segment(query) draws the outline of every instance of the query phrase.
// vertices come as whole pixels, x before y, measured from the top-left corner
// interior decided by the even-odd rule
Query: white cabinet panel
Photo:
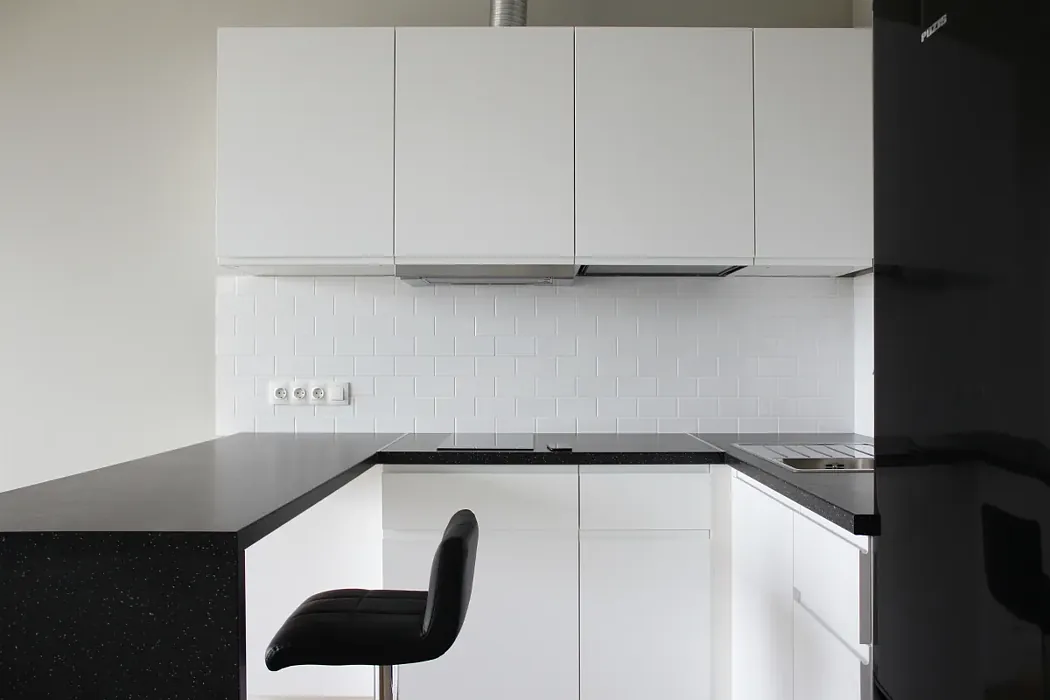
[[[752,35],[750,29],[672,28],[598,28],[576,29],[576,253],[578,262],[623,261],[681,263],[697,258],[749,264],[754,254],[754,190],[752,68]]]
[[[393,254],[394,29],[390,28],[347,28],[237,28],[218,31],[217,76],[217,248],[219,260],[258,264],[274,258],[289,260],[316,259],[391,263]]]
[[[579,693],[578,541],[575,533],[543,532],[497,532],[481,528],[472,597],[463,630],[450,651],[434,661],[399,668],[400,696],[402,700],[537,700],[577,700]],[[431,561],[441,533],[384,532],[384,584],[385,588],[423,590],[428,584]]]
[[[732,700],[792,700],[793,590],[793,567],[792,510],[749,485],[741,479],[734,479],[732,488]],[[795,696],[802,700],[811,700],[803,696]]]
[[[573,217],[573,28],[505,28],[479,27],[471,28],[397,28],[395,255],[399,262],[492,261],[572,262],[574,254]]]
[[[264,666],[265,651],[270,641],[287,618],[305,598],[325,590],[348,588],[382,588],[381,480],[378,468],[367,472],[246,549],[245,554],[245,612],[246,680],[248,696],[321,697],[370,697],[373,687],[372,668],[303,666],[287,668],[275,674]]]
[[[705,700],[711,697],[710,580],[710,539],[707,531],[653,532],[583,532],[580,536],[580,700],[636,700],[640,698],[683,698]]]
[[[794,699],[799,700],[859,700],[863,697],[862,683],[865,679],[864,667],[856,655],[803,607],[796,605],[794,609]]]
[[[766,260],[809,259],[870,260],[873,256],[873,120],[871,31],[867,29],[754,29],[754,109],[756,224],[756,265]]]
[[[580,467],[580,529],[585,530],[709,530],[711,526],[711,482],[710,467],[703,465],[673,467],[657,465],[645,465],[633,469],[626,466],[593,466],[585,465]]]
[[[469,508],[476,514],[482,533],[497,530],[559,530],[575,533],[578,528],[578,478],[576,466],[560,467],[519,467],[519,473],[511,473],[506,466],[498,472],[481,470],[456,473],[439,471],[428,468],[429,473],[398,473],[395,467],[385,469],[383,477],[383,528],[389,530],[443,530],[452,515],[460,509]]]
[[[857,655],[867,658],[870,629],[869,604],[865,599],[871,596],[869,555],[863,552],[851,542],[827,530],[803,515],[795,513],[794,518],[794,584],[803,605],[846,642],[853,646]]]

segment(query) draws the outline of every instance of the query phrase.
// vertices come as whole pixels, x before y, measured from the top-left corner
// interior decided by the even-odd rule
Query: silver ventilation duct
[[[527,0],[491,0],[491,26],[498,27],[518,27],[525,26],[527,22]]]

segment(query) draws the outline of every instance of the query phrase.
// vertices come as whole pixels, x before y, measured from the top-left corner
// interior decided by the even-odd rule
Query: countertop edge
[[[779,474],[784,473],[783,468],[715,438],[700,436],[706,441],[722,450],[726,464],[790,500],[802,507],[855,535],[864,536],[878,536],[880,532],[880,517],[873,513],[856,513],[819,496],[804,487],[781,478]],[[829,478],[849,478],[849,475],[825,475]]]

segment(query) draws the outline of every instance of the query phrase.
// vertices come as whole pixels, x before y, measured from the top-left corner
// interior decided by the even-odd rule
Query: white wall
[[[757,27],[853,27],[851,0],[594,0],[585,0],[586,23],[602,26],[734,26]]]
[[[854,409],[855,423],[854,432],[874,437],[874,275],[868,274],[854,279],[854,372],[855,376],[854,399],[855,405]]]
[[[850,431],[854,424],[853,281],[826,279],[654,279],[582,280],[570,287],[412,287],[391,278],[222,278],[218,295],[218,431],[514,431],[646,432],[651,431],[756,432]],[[348,380],[353,397],[350,407],[273,406],[268,403],[268,381],[276,377]]]

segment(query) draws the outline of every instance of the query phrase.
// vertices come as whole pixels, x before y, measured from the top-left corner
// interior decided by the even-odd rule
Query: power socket
[[[289,403],[293,405],[307,405],[309,402],[309,385],[304,382],[297,381],[292,383],[289,387]]]
[[[328,394],[326,385],[321,383],[311,382],[308,386],[308,403],[314,405],[319,405],[326,404]]]
[[[268,397],[270,405],[286,405],[290,403],[290,392],[288,382],[281,380],[271,380],[268,384]]]

